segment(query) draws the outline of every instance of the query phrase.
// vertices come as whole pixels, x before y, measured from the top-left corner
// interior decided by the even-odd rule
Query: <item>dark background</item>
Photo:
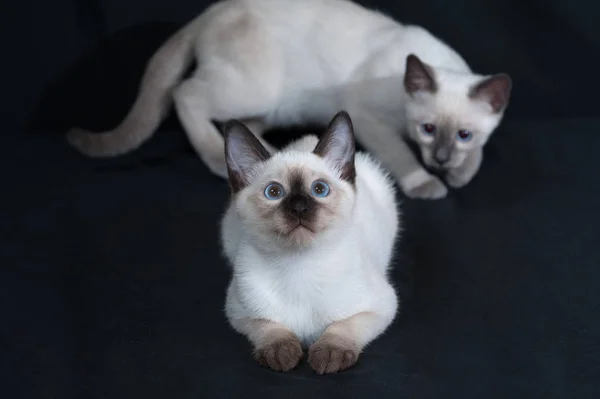
[[[356,368],[335,376],[316,377],[305,364],[289,374],[274,373],[253,363],[247,342],[228,328],[222,310],[228,271],[219,251],[217,225],[228,196],[226,183],[212,176],[192,152],[175,117],[169,118],[150,142],[127,156],[106,160],[89,160],[68,147],[61,133],[71,125],[107,130],[119,122],[132,103],[145,62],[162,41],[205,8],[209,2],[185,0],[24,0],[0,5],[3,79],[0,130],[0,168],[3,172],[0,241],[0,396],[8,398],[195,398],[279,397],[535,398],[598,398],[600,393],[600,258],[598,247],[600,188],[597,152],[600,147],[599,83],[600,5],[585,0],[477,0],[363,1],[403,21],[423,25],[459,51],[477,73],[509,72],[514,82],[512,101],[503,124],[486,147],[484,166],[472,184],[437,202],[402,200],[404,232],[398,246],[393,277],[404,305],[391,329],[365,352]]]

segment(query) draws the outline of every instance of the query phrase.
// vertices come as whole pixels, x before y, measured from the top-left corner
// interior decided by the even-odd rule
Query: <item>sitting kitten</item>
[[[233,121],[226,124],[225,149],[232,199],[222,222],[222,241],[225,255],[233,266],[233,276],[227,291],[226,316],[234,329],[247,337],[254,347],[254,356],[259,363],[278,371],[286,371],[295,367],[303,355],[302,345],[308,345],[308,362],[317,373],[334,373],[353,366],[363,348],[382,333],[394,319],[398,305],[396,293],[386,277],[399,224],[393,184],[375,161],[363,153],[356,153],[351,120],[347,113],[341,111],[333,119],[321,140],[314,136],[306,136],[272,156],[241,122]]]
[[[113,156],[135,149],[151,136],[166,115],[173,97],[178,115],[194,148],[213,173],[226,178],[226,167],[223,155],[223,138],[210,120],[245,119],[265,147],[274,151],[260,136],[269,127],[290,124],[327,123],[330,116],[341,109],[347,109],[353,116],[357,138],[366,149],[376,156],[397,180],[407,196],[415,198],[440,198],[447,194],[446,185],[422,167],[401,137],[402,132],[419,144],[426,165],[448,171],[447,183],[456,188],[467,184],[477,172],[482,159],[482,147],[500,122],[508,103],[512,80],[505,74],[484,76],[472,73],[465,61],[450,47],[421,27],[401,24],[389,17],[346,0],[224,0],[213,5],[168,40],[149,61],[136,102],[123,122],[112,131],[96,135],[76,128],[67,134],[69,142],[84,153],[93,156]],[[368,93],[362,101],[353,101],[354,97],[323,103],[337,88],[348,89],[356,85],[362,88],[357,94]],[[182,81],[184,72],[194,59],[199,63],[191,78]],[[311,104],[314,100],[320,104],[319,109]]]

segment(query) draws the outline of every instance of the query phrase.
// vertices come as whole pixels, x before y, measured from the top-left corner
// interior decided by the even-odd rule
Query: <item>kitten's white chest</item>
[[[292,264],[281,264],[280,267],[256,268],[235,275],[229,295],[238,296],[239,302],[252,317],[274,320],[284,324],[298,335],[301,340],[307,343],[315,340],[331,322],[351,316],[365,306],[361,298],[368,298],[368,295],[360,295],[364,288],[358,281],[354,273],[348,273],[347,267],[332,267],[330,257],[324,256],[316,265],[314,260],[297,260]],[[341,273],[342,269],[346,269],[346,273]]]

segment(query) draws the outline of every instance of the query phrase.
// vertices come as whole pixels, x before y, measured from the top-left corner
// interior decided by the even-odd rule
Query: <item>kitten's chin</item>
[[[314,239],[315,233],[307,227],[299,224],[291,230],[285,234],[286,240],[290,245],[296,246],[305,247],[311,244]]]
[[[437,172],[447,172],[448,170],[456,168],[462,165],[465,157],[456,157],[447,163],[443,164],[438,164],[435,160],[429,159],[424,159],[424,163],[428,169]]]
[[[449,167],[446,165],[440,165],[434,162],[428,162],[430,163],[426,163],[426,168],[435,173],[443,173],[448,171]]]

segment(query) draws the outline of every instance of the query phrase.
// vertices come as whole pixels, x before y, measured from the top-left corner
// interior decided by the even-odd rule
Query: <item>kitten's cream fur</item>
[[[320,142],[316,136],[307,136],[271,156],[242,124],[229,124],[226,133],[226,150],[233,192],[232,199],[222,221],[222,241],[225,255],[233,267],[233,275],[227,291],[226,315],[233,328],[247,337],[254,346],[255,357],[260,363],[273,369],[286,371],[296,366],[303,354],[302,345],[308,345],[308,362],[317,373],[337,372],[353,366],[363,348],[382,333],[394,319],[398,305],[397,296],[387,277],[395,239],[399,229],[399,216],[392,182],[376,161],[364,153],[354,153],[352,126],[349,116],[342,111],[333,120]],[[330,194],[324,198],[312,197],[314,218],[308,218],[308,231],[299,226],[299,219],[289,217],[286,201],[292,201],[294,195],[302,197],[310,196],[310,184],[316,180],[328,182]],[[281,184],[287,194],[277,201],[265,198],[265,189],[272,181]],[[353,167],[356,175],[347,172]]]
[[[448,173],[447,183],[457,188],[469,182],[478,170],[482,155],[481,149],[502,118],[510,90],[510,80],[507,75],[483,76],[472,73],[464,60],[455,51],[421,27],[401,24],[389,17],[346,0],[224,0],[213,5],[168,40],[149,61],[136,102],[123,122],[112,131],[96,135],[77,128],[68,133],[68,140],[82,152],[91,156],[113,156],[132,150],[149,138],[166,115],[173,97],[178,115],[192,144],[202,159],[215,174],[225,177],[227,172],[223,152],[223,138],[210,120],[224,121],[234,118],[252,120],[251,128],[265,147],[274,150],[260,136],[270,126],[310,123],[326,123],[329,117],[341,109],[347,109],[353,117],[357,138],[396,178],[406,195],[419,198],[440,198],[447,194],[446,186],[423,168],[403,141],[402,133],[419,144],[426,165],[445,169]],[[475,138],[468,143],[455,143],[456,132],[462,129],[471,129]],[[420,126],[434,123],[438,128],[439,140],[423,136]],[[195,57],[199,64],[191,78],[182,81],[183,72]],[[435,159],[436,154],[442,157],[447,163],[441,166]]]

